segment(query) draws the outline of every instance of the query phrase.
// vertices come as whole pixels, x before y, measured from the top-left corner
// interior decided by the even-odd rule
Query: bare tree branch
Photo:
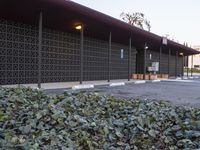
[[[131,13],[133,14],[122,12],[120,15],[121,19],[126,22],[133,26],[140,27],[138,28],[144,29],[144,24],[148,30],[149,32],[151,29],[150,21],[148,21],[148,20],[144,18],[144,14],[139,12]]]

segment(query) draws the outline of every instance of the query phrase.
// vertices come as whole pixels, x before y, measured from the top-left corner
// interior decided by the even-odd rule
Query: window
[[[200,68],[200,65],[194,65],[194,68]]]

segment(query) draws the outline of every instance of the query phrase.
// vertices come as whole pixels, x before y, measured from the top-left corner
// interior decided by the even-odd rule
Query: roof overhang
[[[43,26],[50,28],[73,33],[79,33],[74,29],[75,24],[84,24],[84,35],[104,40],[108,40],[109,34],[112,31],[112,41],[124,44],[128,44],[129,38],[131,37],[133,45],[138,49],[143,49],[146,41],[150,49],[158,50],[162,44],[162,37],[147,31],[132,26],[124,22],[109,16],[102,13],[81,5],[73,2],[69,0],[9,0],[0,0],[0,18],[3,18],[21,22],[26,23],[38,25],[39,15],[41,10],[43,13]],[[163,46],[164,50],[171,49],[174,54],[177,49],[180,53],[184,53],[184,55],[190,55],[197,54],[200,52],[193,49],[180,44],[170,40],[168,40],[167,46]]]

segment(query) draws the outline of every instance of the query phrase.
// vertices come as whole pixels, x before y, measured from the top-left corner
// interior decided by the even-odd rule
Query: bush
[[[190,69],[188,69],[189,71],[190,74],[191,72],[191,69],[192,71],[194,73],[200,73],[200,70],[195,68]],[[186,69],[184,69],[184,72],[187,72],[187,69]]]

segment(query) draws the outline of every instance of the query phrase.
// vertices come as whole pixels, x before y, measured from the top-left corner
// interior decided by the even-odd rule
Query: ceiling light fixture
[[[78,25],[76,26],[75,27],[76,30],[81,30],[82,28],[82,26],[80,25]]]

